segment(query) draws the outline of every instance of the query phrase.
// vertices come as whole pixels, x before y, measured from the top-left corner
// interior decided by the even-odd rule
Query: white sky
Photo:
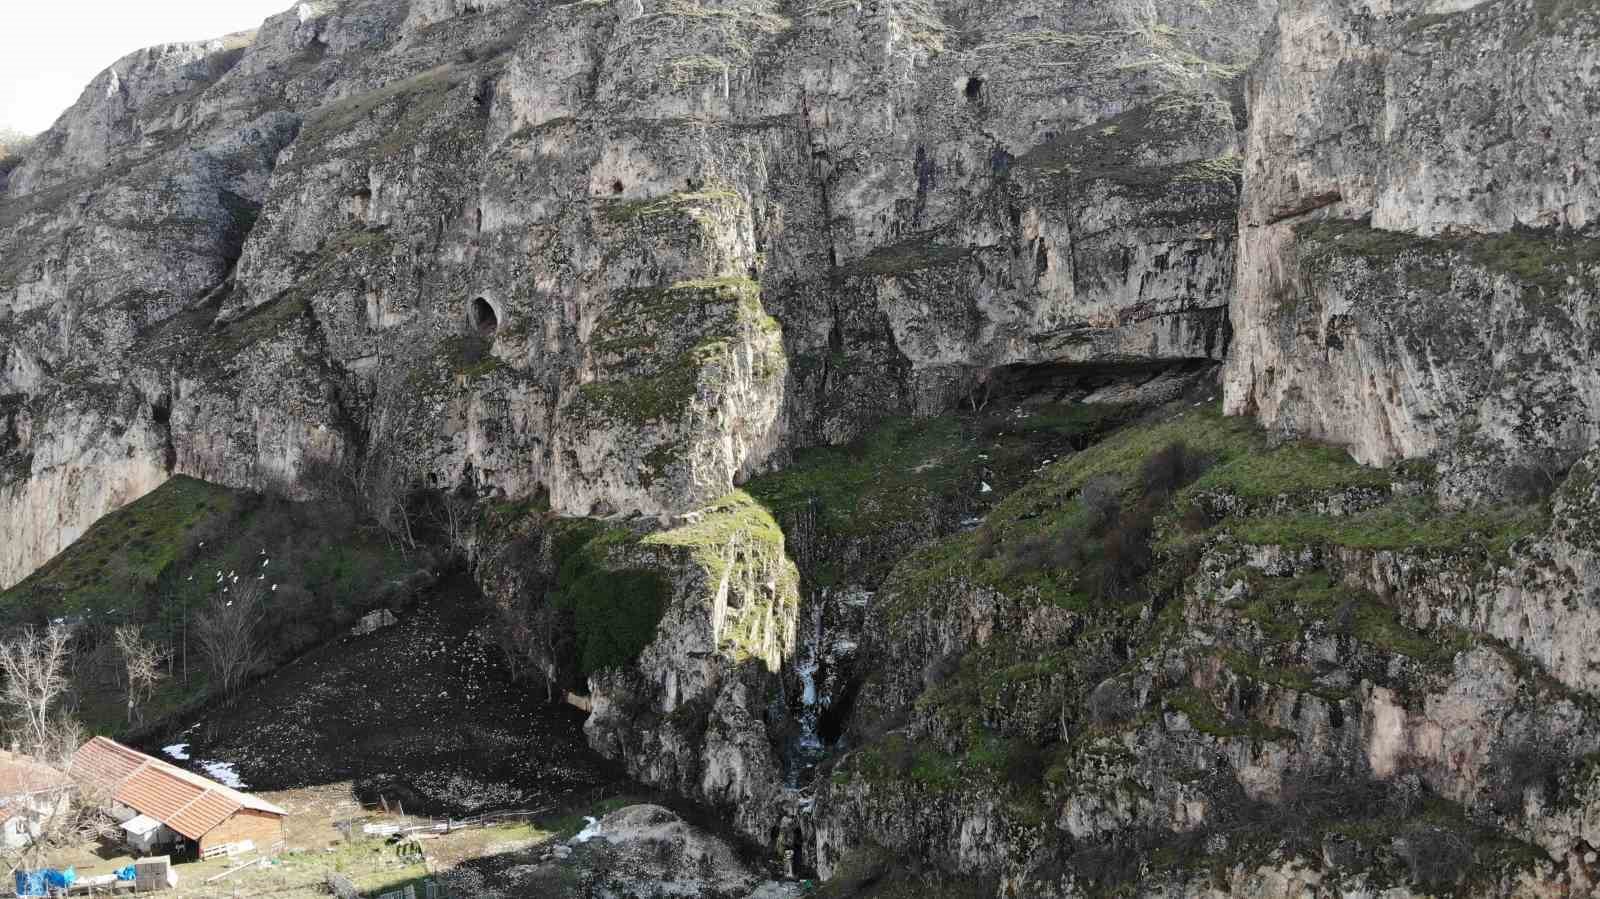
[[[0,126],[33,134],[44,130],[67,108],[72,105],[95,75],[129,52],[154,44],[208,39],[257,26],[267,17],[290,8],[295,0],[0,0],[5,9],[0,16]]]

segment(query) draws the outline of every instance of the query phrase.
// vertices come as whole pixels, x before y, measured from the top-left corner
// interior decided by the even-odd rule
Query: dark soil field
[[[542,685],[512,683],[485,623],[491,620],[470,577],[460,574],[448,577],[410,609],[399,614],[400,623],[367,636],[347,636],[321,646],[248,688],[231,704],[215,703],[194,718],[177,722],[161,739],[146,740],[140,748],[156,754],[171,743],[188,743],[189,766],[205,774],[201,761],[229,763],[250,790],[269,791],[348,782],[362,802],[402,803],[407,814],[463,816],[488,811],[565,806],[621,785],[618,772],[587,748],[582,731],[583,714],[567,706],[547,703]]]

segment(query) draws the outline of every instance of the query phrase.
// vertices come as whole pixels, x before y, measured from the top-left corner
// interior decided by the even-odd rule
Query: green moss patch
[[[1302,259],[1315,268],[1338,256],[1361,258],[1380,267],[1402,266],[1410,283],[1441,290],[1449,288],[1452,267],[1460,262],[1508,277],[1525,286],[1537,289],[1547,299],[1556,297],[1576,285],[1592,290],[1600,286],[1600,241],[1551,232],[1521,230],[1506,233],[1445,238],[1424,238],[1407,233],[1375,229],[1361,222],[1327,221],[1300,226],[1296,232],[1302,248]]]
[[[99,520],[80,538],[21,583],[0,594],[0,610],[14,614],[24,608],[41,604],[55,614],[81,614],[90,610],[131,613],[137,597],[153,588],[191,542],[190,533],[216,522],[233,520],[242,498],[239,493],[185,476],[177,476],[150,494]]]
[[[1439,552],[1481,552],[1494,557],[1505,557],[1514,543],[1545,528],[1549,517],[1542,507],[1502,506],[1456,511],[1445,510],[1425,497],[1395,501],[1355,515],[1336,517],[1305,513],[1250,518],[1228,526],[1237,537],[1251,544],[1296,547],[1332,545],[1371,550],[1419,550]]]
[[[1471,635],[1449,627],[1424,632],[1405,624],[1397,610],[1369,592],[1345,586],[1323,570],[1289,578],[1261,578],[1256,580],[1251,601],[1241,610],[1243,616],[1258,623],[1266,634],[1286,643],[1298,640],[1313,623],[1323,623],[1332,630],[1390,654],[1405,656],[1438,673],[1449,673],[1458,653],[1474,645]],[[1245,674],[1260,668],[1258,661],[1236,669]],[[1300,682],[1296,674],[1285,686]],[[1306,692],[1321,692],[1306,683]]]
[[[592,346],[613,374],[582,385],[565,411],[584,421],[596,417],[637,426],[674,419],[684,414],[699,391],[704,373],[726,362],[736,343],[758,336],[776,336],[780,327],[761,307],[759,284],[748,279],[724,278],[680,282],[663,289],[638,289],[620,292],[594,331]],[[781,376],[781,360],[762,359],[769,377]]]

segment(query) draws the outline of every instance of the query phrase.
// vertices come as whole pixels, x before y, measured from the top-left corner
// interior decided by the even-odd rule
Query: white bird
[[[269,563],[271,559],[264,559],[262,563],[262,568],[266,567]]]
[[[274,583],[271,587],[271,591],[274,592],[278,589],[278,585]]]
[[[260,574],[259,576],[258,574],[258,581],[263,580],[264,580],[264,574]]]
[[[193,575],[189,575],[186,580],[192,582],[194,578]]]
[[[198,548],[203,548],[206,542],[202,541],[198,543]]]

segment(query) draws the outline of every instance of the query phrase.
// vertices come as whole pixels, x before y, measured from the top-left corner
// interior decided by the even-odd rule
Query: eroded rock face
[[[1358,459],[1374,464],[1429,456],[1440,461],[1448,493],[1468,500],[1505,493],[1508,470],[1562,469],[1596,441],[1591,322],[1596,298],[1598,181],[1578,160],[1591,155],[1600,136],[1588,111],[1600,89],[1592,76],[1600,19],[1588,6],[1508,1],[1471,4],[1330,2],[1286,2],[1249,86],[1250,129],[1246,149],[1236,301],[1231,313],[1236,340],[1228,365],[1227,406],[1276,428],[1348,445]]]
[[[77,378],[112,397],[127,384],[164,415],[138,466],[305,496],[316,471],[369,451],[375,430],[403,445],[415,478],[520,498],[544,492],[560,514],[670,516],[706,504],[803,444],[848,440],[885,415],[948,409],[1004,366],[1221,358],[1230,342],[1224,311],[1234,263],[1239,126],[1234,87],[1271,9],[1254,1],[1199,5],[985,3],[775,4],[427,2],[303,2],[249,34],[134,53],[102,74],[10,177],[0,209],[0,307],[7,363],[0,394],[25,394],[32,408],[69,416],[52,398]],[[49,456],[83,455],[67,502],[86,522],[135,491],[94,461],[94,448],[55,446]],[[8,584],[42,562],[60,526],[31,513],[4,513],[30,533],[0,576]],[[406,395],[404,428],[384,428],[374,396]],[[71,433],[84,427],[36,420],[30,433]]]

